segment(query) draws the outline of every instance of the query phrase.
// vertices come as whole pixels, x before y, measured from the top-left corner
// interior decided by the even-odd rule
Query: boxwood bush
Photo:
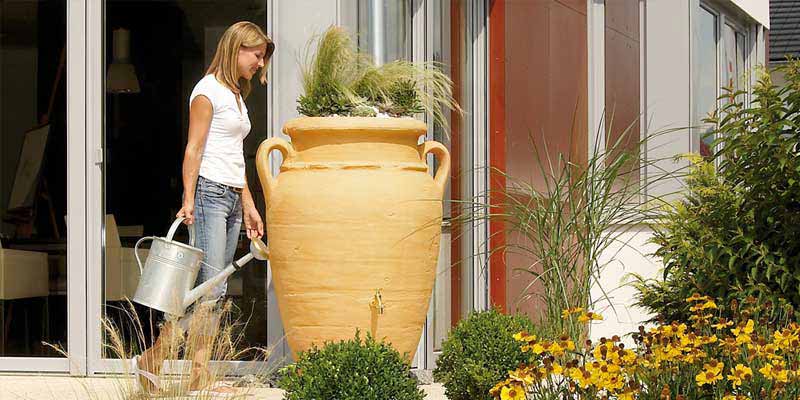
[[[402,356],[387,343],[375,341],[369,334],[364,340],[357,331],[354,339],[337,342],[327,342],[320,348],[315,347],[300,354],[296,363],[287,367],[283,372],[279,385],[285,391],[284,400],[421,400],[426,396],[417,386],[417,382],[411,374],[408,358]]]
[[[529,355],[521,351],[519,342],[512,338],[514,334],[523,331],[531,333],[535,330],[532,322],[525,316],[504,315],[494,310],[472,313],[454,328],[443,344],[442,353],[437,362],[437,367],[434,371],[434,378],[445,386],[447,398],[451,400],[490,400],[489,390],[497,383],[506,378],[508,371],[513,370],[522,363],[529,361]]]

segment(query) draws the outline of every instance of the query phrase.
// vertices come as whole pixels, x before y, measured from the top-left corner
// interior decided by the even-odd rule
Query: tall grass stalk
[[[504,227],[500,233],[506,237],[505,244],[489,250],[487,257],[498,251],[508,260],[525,260],[523,265],[510,265],[513,271],[529,276],[530,282],[516,295],[511,307],[518,309],[525,302],[542,305],[541,312],[533,317],[539,333],[553,338],[566,333],[578,343],[585,337],[587,324],[579,322],[577,318],[562,318],[562,310],[580,307],[590,311],[602,299],[612,306],[610,291],[601,284],[604,268],[615,258],[608,253],[617,247],[639,251],[629,245],[632,229],[646,223],[672,193],[653,194],[650,189],[666,180],[678,178],[683,171],[658,171],[660,159],[643,158],[649,141],[656,137],[679,131],[672,129],[652,134],[640,140],[635,122],[625,128],[616,140],[601,147],[612,128],[609,123],[606,130],[598,129],[585,160],[579,155],[574,160],[563,154],[552,155],[545,140],[539,141],[529,134],[537,182],[522,180],[496,169],[491,170],[493,177],[501,177],[506,183],[505,188],[491,191],[469,202],[464,202],[459,215],[454,216],[453,223],[498,222]],[[625,143],[628,135],[637,138],[632,147]],[[592,297],[593,291],[602,295]]]

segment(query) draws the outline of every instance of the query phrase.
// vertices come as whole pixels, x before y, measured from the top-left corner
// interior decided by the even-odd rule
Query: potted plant
[[[304,94],[298,99],[298,111],[305,116],[287,122],[282,131],[292,139],[271,138],[261,143],[257,155],[257,166],[267,205],[267,228],[276,293],[289,347],[296,353],[309,350],[313,344],[350,339],[357,328],[389,341],[399,352],[413,358],[425,319],[433,287],[439,250],[443,192],[450,172],[450,156],[445,146],[432,140],[418,145],[420,136],[426,134],[426,124],[411,116],[425,111],[445,126],[444,110],[460,110],[452,98],[452,81],[432,65],[399,61],[377,66],[355,49],[347,32],[334,26],[317,39],[303,69]],[[284,155],[279,174],[273,178],[269,166],[269,153],[277,148]],[[439,167],[432,178],[425,157],[430,152],[439,158]]]

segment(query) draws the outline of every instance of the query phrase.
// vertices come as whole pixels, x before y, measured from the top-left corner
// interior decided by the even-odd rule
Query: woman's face
[[[256,72],[265,65],[266,44],[253,47],[240,47],[238,58],[238,64],[239,76],[248,80],[252,79]]]

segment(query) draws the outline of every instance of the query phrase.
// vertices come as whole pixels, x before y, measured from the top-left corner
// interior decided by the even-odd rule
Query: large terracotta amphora
[[[418,144],[427,127],[424,123],[413,119],[338,117],[314,118],[304,117],[289,121],[282,130],[291,138],[291,143],[279,138],[270,138],[260,145],[257,155],[257,167],[267,206],[266,222],[275,290],[289,346],[295,353],[309,349],[312,344],[353,338],[357,328],[364,334],[371,332],[379,339],[385,338],[399,351],[413,357],[421,334],[433,288],[440,243],[443,193],[450,169],[450,154],[443,145],[434,141]],[[269,166],[269,153],[278,149],[284,157],[278,176],[272,177]],[[438,156],[439,166],[434,178],[428,172],[427,152]]]

